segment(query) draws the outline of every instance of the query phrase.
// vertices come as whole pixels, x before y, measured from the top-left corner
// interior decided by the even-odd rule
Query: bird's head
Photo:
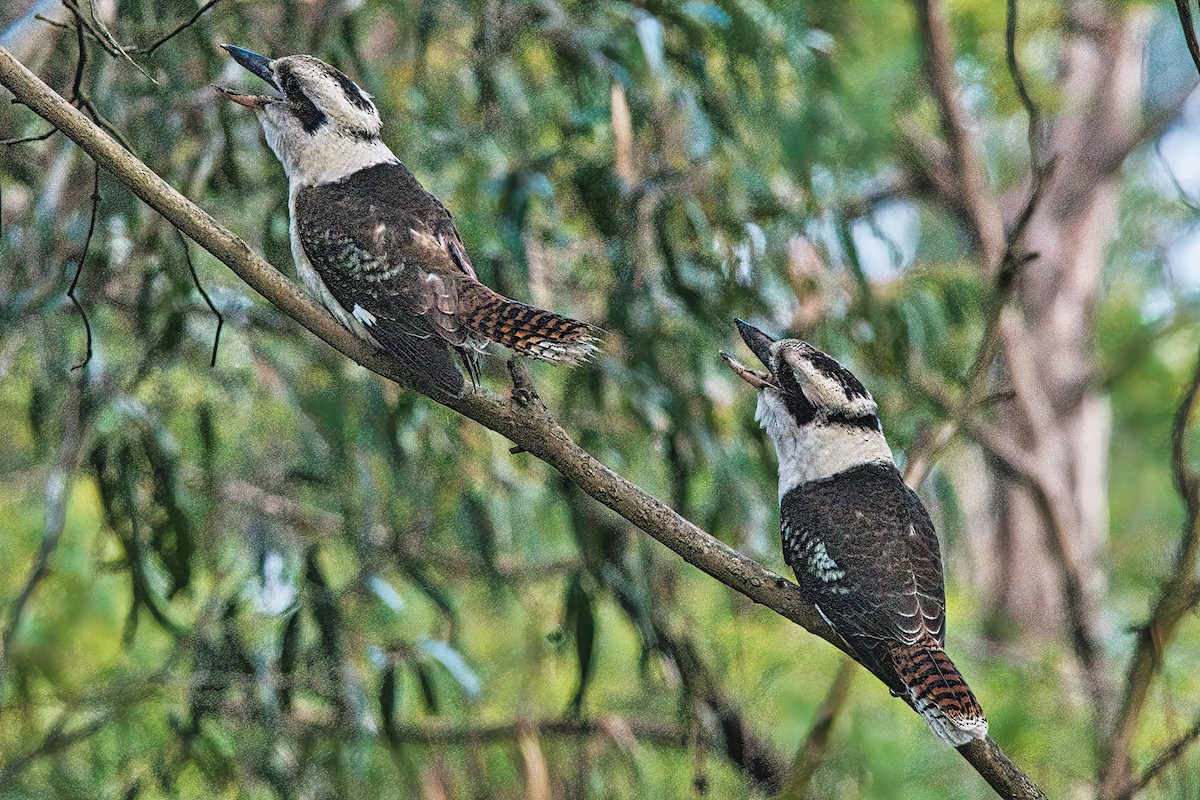
[[[819,424],[847,424],[878,429],[877,406],[870,394],[856,377],[835,359],[806,342],[798,339],[775,340],[760,330],[741,320],[736,320],[739,331],[746,344],[767,369],[765,373],[750,369],[723,352],[722,356],[734,372],[757,389],[768,404],[779,406],[796,426]]]
[[[256,112],[270,146],[292,178],[326,171],[330,160],[340,161],[339,154],[378,150],[384,146],[380,139],[382,121],[371,97],[341,71],[311,55],[293,55],[272,59],[233,45],[222,45],[237,63],[267,83],[275,91],[264,94],[249,94],[224,86],[214,87],[225,97]]]
[[[891,454],[884,440],[876,403],[857,377],[832,357],[800,339],[776,340],[744,321],[736,320],[738,328],[745,343],[766,368],[765,372],[751,369],[725,353],[720,353],[733,372],[759,391],[757,418],[774,442],[780,462],[781,495],[785,488],[785,479],[792,484],[833,474],[858,463],[891,460]]]

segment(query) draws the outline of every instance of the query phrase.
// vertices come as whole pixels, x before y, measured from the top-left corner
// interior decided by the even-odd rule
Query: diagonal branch
[[[0,82],[28,107],[61,130],[148,205],[228,267],[266,299],[355,362],[386,378],[414,389],[513,441],[517,446],[554,467],[578,487],[717,580],[796,623],[842,650],[846,647],[792,583],[705,532],[591,456],[576,443],[545,408],[535,402],[525,405],[484,392],[451,398],[406,366],[378,355],[304,294],[289,280],[202,209],[189,201],[0,47]],[[1045,798],[1043,794],[991,739],[973,741],[957,750],[1004,798]]]
[[[1163,751],[1159,757],[1142,773],[1135,786],[1130,787],[1126,792],[1120,795],[1121,800],[1131,798],[1144,789],[1165,769],[1180,758],[1190,746],[1200,739],[1200,718],[1185,733]]]
[[[1186,443],[1200,389],[1200,356],[1195,369],[1176,412],[1172,433],[1172,472],[1176,487],[1184,503],[1186,518],[1172,571],[1155,602],[1149,620],[1137,629],[1137,640],[1127,669],[1125,685],[1106,761],[1102,771],[1102,798],[1132,797],[1130,769],[1133,740],[1154,678],[1161,664],[1162,655],[1180,624],[1200,601],[1200,582],[1195,573],[1200,557],[1200,477],[1189,468]],[[1154,772],[1138,788],[1154,777]]]
[[[12,605],[8,621],[0,635],[0,685],[4,680],[11,658],[11,649],[25,610],[40,584],[49,573],[51,562],[65,528],[72,473],[84,448],[85,406],[83,380],[76,378],[71,381],[67,391],[63,409],[64,431],[55,465],[46,481],[45,493],[46,507],[42,539],[36,556],[20,592]]]
[[[804,800],[808,795],[808,788],[813,776],[824,761],[832,728],[848,696],[855,673],[852,661],[842,658],[823,702],[819,709],[811,727],[795,756],[786,781],[776,800]]]

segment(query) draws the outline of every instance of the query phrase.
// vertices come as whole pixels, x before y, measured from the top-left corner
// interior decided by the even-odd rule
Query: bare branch
[[[1006,63],[1013,84],[1026,111],[1028,120],[1028,142],[1031,159],[1031,168],[1035,173],[1039,168],[1041,143],[1045,134],[1043,119],[1039,108],[1033,100],[1028,90],[1023,73],[1016,55],[1016,44],[1018,13],[1017,0],[1007,0],[1006,33]]]
[[[982,250],[984,262],[990,265],[999,263],[1005,241],[1001,215],[995,199],[988,190],[985,169],[979,155],[981,149],[975,137],[961,100],[961,90],[954,76],[955,59],[953,38],[946,9],[940,0],[914,0],[923,48],[924,70],[939,109],[941,125],[949,147],[952,166],[957,178],[961,199]]]
[[[143,51],[146,56],[152,55],[155,50],[197,22],[201,16],[217,4],[218,0],[209,0],[195,12],[192,17],[155,41]],[[127,48],[132,52],[139,52],[139,48]]]
[[[84,325],[86,339],[84,360],[70,368],[74,371],[84,367],[91,361],[93,350],[92,331],[87,313],[80,301],[75,294],[91,244],[95,228],[100,198],[99,189],[100,166],[98,162],[93,162],[93,190],[90,200],[91,204],[89,222],[84,244],[76,265],[73,277],[67,292],[67,296],[72,302],[79,313]]]
[[[102,714],[77,727],[68,729],[65,713],[54,724],[51,729],[39,744],[8,759],[0,768],[0,788],[8,786],[19,774],[38,760],[61,751],[96,734],[111,722],[112,714]]]
[[[1200,389],[1200,356],[1196,366],[1176,413],[1172,436],[1172,471],[1176,488],[1182,498],[1187,514],[1173,568],[1158,597],[1148,621],[1138,629],[1137,640],[1127,670],[1123,695],[1102,773],[1102,797],[1109,799],[1131,796],[1153,777],[1152,773],[1135,789],[1131,789],[1130,777],[1132,743],[1154,678],[1161,664],[1162,655],[1182,621],[1200,602],[1200,582],[1195,575],[1200,553],[1200,479],[1187,464],[1186,440]]]
[[[224,323],[224,317],[213,303],[208,294],[201,284],[192,259],[189,245],[181,232],[177,228],[176,233],[184,253],[189,272],[198,291],[208,307],[216,317],[217,321],[210,361],[210,368],[215,367],[221,334]]]
[[[855,674],[854,663],[848,659],[842,659],[825,698],[819,709],[808,734],[797,751],[787,779],[775,800],[803,800],[808,794],[808,787],[813,776],[824,760],[832,727],[846,700]]]
[[[19,144],[43,141],[59,131],[55,128],[51,127],[50,129],[40,134],[35,134],[22,137],[0,140],[0,144],[9,147]]]
[[[1195,32],[1195,27],[1189,0],[1176,0],[1177,9],[1186,43],[1190,54],[1198,72],[1200,72],[1200,49]]]
[[[1128,800],[1143,790],[1165,769],[1181,757],[1191,745],[1200,739],[1200,718],[1193,723],[1190,729],[1164,750],[1161,754],[1140,776],[1135,786],[1120,796],[1121,800]]]
[[[553,466],[579,488],[644,531],[708,575],[796,623],[842,650],[846,646],[793,584],[710,535],[591,456],[573,441],[548,411],[535,404],[524,405],[500,399],[484,391],[450,398],[406,365],[384,358],[338,323],[291,282],[199,207],[186,199],[0,47],[0,82],[22,102],[56,126],[153,209],[225,264],[267,300],[354,361],[384,377],[411,388],[507,437],[527,452]],[[1031,780],[991,740],[975,741],[957,749],[1003,798],[1045,798]]]
[[[20,624],[25,608],[49,570],[50,561],[57,548],[66,523],[66,507],[70,490],[70,479],[82,448],[84,423],[81,379],[75,379],[70,382],[63,405],[64,432],[55,464],[46,480],[45,495],[45,513],[42,538],[36,557],[28,572],[21,590],[13,604],[0,641],[0,684],[2,684],[9,663],[12,643]]]

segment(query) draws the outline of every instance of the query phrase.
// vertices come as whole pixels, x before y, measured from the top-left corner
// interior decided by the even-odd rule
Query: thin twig
[[[91,197],[91,207],[88,228],[83,248],[78,260],[74,274],[67,295],[78,311],[85,327],[86,344],[85,357],[83,361],[71,367],[72,371],[85,367],[90,361],[93,353],[93,344],[92,331],[87,313],[75,293],[87,257],[94,232],[100,199],[99,186],[100,167],[98,162],[93,162],[94,172],[93,191]]]
[[[273,304],[348,357],[373,372],[418,392],[502,435],[560,471],[571,482],[718,581],[773,610],[844,651],[845,644],[805,599],[797,586],[704,531],[584,451],[545,408],[502,400],[485,391],[450,397],[409,366],[386,357],[337,322],[300,289],[203,210],[189,201],[0,47],[0,82],[25,104],[60,129],[146,203],[226,265]],[[990,738],[959,747],[958,751],[1004,798],[1039,799],[1046,797]]]
[[[156,689],[176,676],[175,666],[187,651],[184,647],[176,647],[166,658],[164,664],[155,672],[132,681],[105,686],[91,686],[86,700],[77,707],[65,709],[58,714],[39,743],[10,757],[0,765],[0,795],[9,796],[5,791],[23,771],[41,759],[58,753],[101,732],[130,707],[158,697]],[[83,713],[97,701],[113,705],[75,728],[67,728],[71,719]],[[211,601],[206,606],[206,614],[197,617],[200,621],[220,619],[220,615],[212,613],[216,608]],[[192,643],[200,637],[198,630],[187,640]]]
[[[1150,766],[1145,769],[1132,789],[1121,796],[1121,800],[1127,800],[1133,797],[1144,789],[1165,769],[1180,758],[1194,742],[1200,739],[1200,719],[1196,719],[1191,728],[1165,749],[1154,761]]]
[[[78,10],[73,8],[71,10],[76,20],[75,30],[77,42],[77,58],[71,93],[72,100],[80,97],[83,76],[87,58],[87,54],[83,31],[83,22]]]
[[[808,795],[808,787],[814,774],[824,761],[832,728],[845,702],[856,671],[854,661],[843,658],[807,735],[798,749],[786,781],[775,800],[804,800]]]
[[[224,322],[224,317],[214,304],[205,290],[200,281],[193,262],[187,240],[179,230],[174,229],[184,253],[189,272],[198,291],[209,308],[218,320],[214,338],[210,361],[210,368],[215,368],[220,338]]]
[[[177,35],[197,22],[202,15],[217,4],[220,0],[209,0],[205,4],[198,9],[191,18],[157,40],[151,45],[143,51],[146,56],[150,56],[162,45],[169,41]],[[138,52],[138,48],[129,48],[131,52]]]
[[[75,728],[68,730],[64,713],[38,745],[7,760],[0,768],[0,789],[9,786],[18,775],[36,761],[59,752],[94,735],[111,723],[113,714],[102,714]]]
[[[19,144],[41,141],[43,141],[59,131],[52,127],[44,133],[0,141],[0,145],[8,147]]]
[[[34,18],[39,21],[50,26],[64,30],[73,30],[74,26],[47,17],[39,13],[34,15]]]
[[[1162,655],[1182,621],[1200,600],[1200,585],[1195,573],[1200,554],[1200,477],[1189,469],[1186,443],[1200,387],[1200,354],[1176,412],[1172,430],[1172,476],[1186,511],[1186,517],[1172,571],[1155,602],[1149,620],[1139,628],[1136,642],[1126,674],[1125,686],[1101,776],[1102,796],[1109,799],[1129,796],[1132,743],[1153,681],[1161,665]]]
[[[33,563],[30,567],[20,593],[13,602],[7,623],[0,638],[0,686],[4,681],[4,677],[11,659],[11,648],[25,609],[40,583],[48,573],[51,559],[57,548],[66,523],[66,505],[69,498],[71,480],[82,446],[84,423],[83,419],[82,380],[76,379],[69,383],[63,405],[64,432],[54,466],[46,480],[45,495],[45,513],[42,538]]]
[[[1036,173],[1040,163],[1039,156],[1042,137],[1044,133],[1041,113],[1039,108],[1033,100],[1028,90],[1024,75],[1016,55],[1016,44],[1018,13],[1017,0],[1007,0],[1006,21],[1006,63],[1012,81],[1027,114],[1028,134],[1028,143],[1031,159],[1031,171]]]
[[[77,27],[83,29],[98,43],[107,55],[114,58],[119,57],[125,60],[141,73],[145,77],[153,83],[158,83],[146,70],[131,57],[130,51],[119,42],[96,15],[94,5],[88,6],[89,16],[85,18],[77,0],[61,0],[63,6],[72,13],[75,18]]]
[[[1200,72],[1200,44],[1198,44],[1189,0],[1176,0],[1177,9],[1187,46],[1198,72]]]

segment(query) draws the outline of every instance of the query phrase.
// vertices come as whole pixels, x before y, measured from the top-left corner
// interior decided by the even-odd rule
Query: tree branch
[[[824,761],[832,728],[849,694],[850,687],[856,672],[852,660],[842,659],[810,729],[797,751],[786,780],[776,800],[804,800],[808,795],[808,788],[813,776]]]
[[[42,538],[37,555],[27,574],[24,584],[11,609],[9,619],[0,636],[0,686],[4,682],[9,664],[12,645],[26,607],[49,570],[52,557],[57,548],[65,527],[71,479],[83,447],[85,422],[84,379],[77,377],[71,380],[62,409],[64,428],[62,440],[54,466],[46,480],[45,495],[46,506]]]
[[[1197,41],[1191,7],[1191,0],[1176,0],[1177,9],[1186,43],[1196,69],[1200,73],[1200,45]]]
[[[985,264],[998,264],[1005,245],[1002,218],[994,197],[988,192],[985,168],[979,156],[979,148],[960,98],[960,89],[954,77],[955,60],[953,38],[946,10],[939,0],[914,0],[923,48],[924,69],[939,110],[941,125],[949,147],[952,165],[960,191],[960,198],[982,250]]]
[[[792,583],[716,539],[591,456],[579,446],[540,404],[522,405],[482,392],[455,398],[446,395],[408,367],[378,355],[299,290],[295,285],[202,209],[190,202],[22,65],[6,50],[0,47],[0,82],[27,106],[63,132],[148,205],[219,260],[265,298],[349,358],[381,376],[407,386],[505,436],[527,452],[553,466],[579,488],[638,527],[713,578],[773,610],[844,651],[846,647]],[[973,742],[957,750],[1004,798],[1045,798],[1030,779],[990,740]]]
[[[1159,757],[1143,772],[1136,784],[1120,795],[1121,800],[1126,800],[1133,797],[1148,786],[1163,770],[1183,755],[1190,746],[1200,738],[1200,719],[1197,719],[1185,733],[1163,751]]]
[[[1186,441],[1200,388],[1200,356],[1176,412],[1172,433],[1172,471],[1175,484],[1185,506],[1186,516],[1173,569],[1156,600],[1149,620],[1138,629],[1135,647],[1127,669],[1124,691],[1109,746],[1108,757],[1103,767],[1101,796],[1107,799],[1130,797],[1152,779],[1158,770],[1149,770],[1135,790],[1131,785],[1131,753],[1134,736],[1154,678],[1161,664],[1162,655],[1182,621],[1200,602],[1200,580],[1196,576],[1196,568],[1200,555],[1200,478],[1188,466]]]

